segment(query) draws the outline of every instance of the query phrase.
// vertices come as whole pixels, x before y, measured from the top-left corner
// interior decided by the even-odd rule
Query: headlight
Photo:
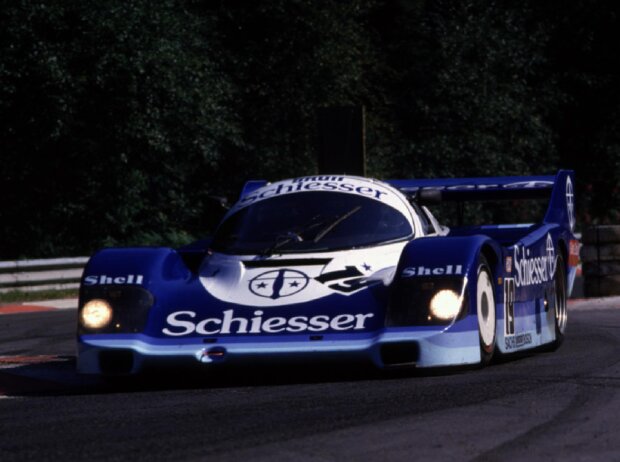
[[[111,305],[103,299],[94,299],[87,302],[83,307],[80,313],[80,321],[81,325],[88,329],[92,329],[95,330],[103,328],[111,322],[113,313]]]
[[[459,314],[461,307],[461,298],[454,290],[444,289],[436,293],[431,300],[429,308],[432,316],[440,320],[446,321],[454,319]]]

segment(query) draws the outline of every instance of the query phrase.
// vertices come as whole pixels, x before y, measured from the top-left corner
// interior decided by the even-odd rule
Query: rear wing
[[[553,223],[565,225],[573,232],[575,224],[574,171],[561,170],[554,176],[522,176],[434,179],[388,180],[386,182],[408,196],[418,196],[427,191],[440,191],[442,200],[463,202],[468,201],[542,199],[549,198],[549,204],[544,219],[544,223]]]

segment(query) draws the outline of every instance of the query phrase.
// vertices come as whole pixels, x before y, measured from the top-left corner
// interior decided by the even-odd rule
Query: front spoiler
[[[309,340],[307,335],[297,339],[261,338],[251,342],[246,338],[221,338],[215,343],[204,344],[203,339],[157,339],[140,334],[130,335],[84,335],[78,338],[77,371],[84,374],[134,374],[152,366],[176,366],[193,365],[208,366],[218,364],[243,364],[254,365],[266,362],[282,362],[292,364],[305,364],[309,362],[369,362],[382,369],[396,367],[436,367],[475,364],[481,361],[478,334],[477,330],[453,332],[445,329],[417,330],[410,328],[388,328],[375,335],[331,335],[323,339]],[[115,353],[125,356],[124,367],[119,370],[110,369],[109,364]],[[107,359],[102,366],[102,358],[107,355]]]

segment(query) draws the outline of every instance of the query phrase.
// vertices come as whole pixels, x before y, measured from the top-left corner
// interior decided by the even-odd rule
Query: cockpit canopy
[[[214,251],[231,254],[263,254],[331,251],[349,249],[392,242],[412,238],[414,231],[409,219],[400,211],[385,203],[363,195],[328,191],[313,191],[274,196],[251,204],[234,212],[225,219],[216,231],[212,245]]]

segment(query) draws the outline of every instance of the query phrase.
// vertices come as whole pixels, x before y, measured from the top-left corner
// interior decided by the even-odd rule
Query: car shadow
[[[208,368],[192,367],[150,369],[141,374],[129,376],[98,376],[77,374],[75,366],[75,356],[64,356],[52,361],[20,365],[9,368],[0,369],[0,397],[25,396],[80,395],[86,394],[148,392],[152,391],[271,386],[381,380],[395,380],[407,378],[444,376],[469,372],[476,367],[457,367],[426,369],[398,368],[387,370],[380,370],[368,364],[272,364],[257,366],[230,366],[220,365]]]

